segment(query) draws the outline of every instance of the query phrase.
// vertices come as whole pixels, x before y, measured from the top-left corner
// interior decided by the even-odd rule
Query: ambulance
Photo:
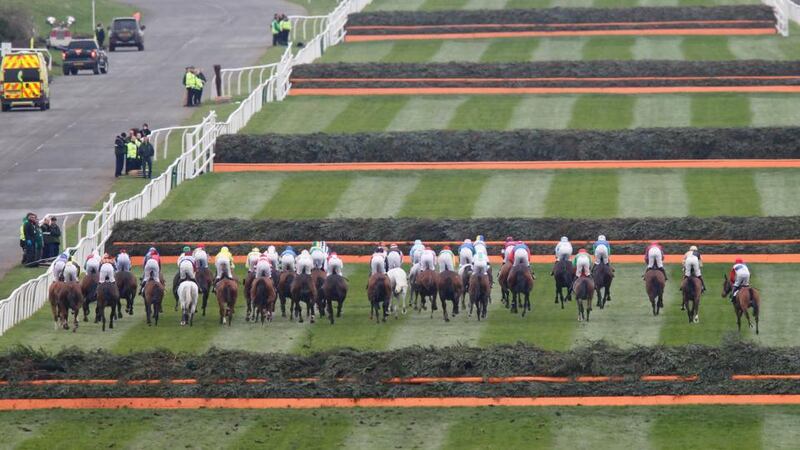
[[[31,51],[19,51],[4,55],[0,68],[0,83],[2,87],[0,94],[0,103],[3,112],[15,107],[25,107],[38,108],[43,111],[49,109],[50,105],[49,92],[49,76],[47,64],[42,53]]]

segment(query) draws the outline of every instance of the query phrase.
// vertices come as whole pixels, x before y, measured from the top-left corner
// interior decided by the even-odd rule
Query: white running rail
[[[789,24],[789,20],[800,24],[800,5],[791,0],[762,0],[763,3],[772,7],[776,18],[776,28],[779,34],[783,36],[789,36],[790,27]]]
[[[373,0],[344,0],[320,23],[319,31],[297,54],[293,54],[291,44],[266,80],[259,83],[225,122],[217,122],[216,112],[211,111],[198,126],[172,127],[152,130],[151,139],[157,154],[160,148],[165,159],[168,153],[169,139],[172,133],[181,133],[182,154],[158,177],[150,181],[139,194],[115,204],[116,193],[111,193],[108,199],[86,224],[85,234],[79,231],[79,242],[70,249],[73,259],[81,264],[92,251],[104,252],[104,247],[112,232],[114,226],[117,222],[143,218],[164,201],[171,190],[183,182],[213,170],[214,146],[219,135],[236,133],[246,125],[255,113],[260,112],[265,103],[282,101],[289,92],[292,67],[298,64],[310,63],[322,55],[327,48],[344,40],[347,15],[361,10]],[[47,291],[53,280],[51,267],[43,274],[26,282],[12,292],[9,297],[0,301],[0,336],[18,323],[30,317],[47,302]],[[261,70],[256,67],[229,70],[232,77],[250,70]]]

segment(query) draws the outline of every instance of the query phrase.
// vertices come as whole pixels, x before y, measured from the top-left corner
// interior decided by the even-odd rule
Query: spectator
[[[36,259],[35,254],[36,229],[38,229],[35,213],[29,212],[25,217],[20,228],[20,242],[23,252],[22,264],[27,265]]]
[[[154,153],[154,149],[152,145],[149,141],[149,136],[144,136],[138,150],[139,157],[141,161],[142,172],[142,176],[148,179],[152,178],[152,164]]]
[[[276,12],[271,23],[272,43],[273,48],[278,45],[280,40],[281,29],[279,16]]]
[[[201,103],[204,86],[207,80],[201,69],[196,69],[196,76],[198,80],[196,89],[195,93],[196,95],[194,105],[198,107]]]
[[[149,129],[149,125],[146,123],[145,122],[140,130],[141,135],[146,137],[147,136],[151,135],[151,130]]]
[[[194,69],[191,66],[187,67],[183,77],[183,85],[186,90],[184,106],[188,107],[192,106],[193,95],[193,88],[195,84],[195,76],[191,69]]]
[[[138,158],[138,147],[135,135],[130,138],[126,144],[126,173],[129,173],[134,170],[138,170],[140,168],[140,164]]]
[[[56,257],[60,252],[60,244],[62,232],[57,222],[57,217],[50,217],[50,232],[51,240],[50,244],[49,257]]]
[[[118,136],[116,137],[114,151],[116,160],[115,169],[115,177],[119,177],[122,173],[124,169],[126,150],[126,142],[127,136],[125,132],[123,132]]]
[[[281,17],[280,27],[281,29],[281,45],[288,46],[290,31],[291,33],[292,26],[291,22],[287,16],[284,13]]]
[[[103,27],[102,23],[97,23],[97,25],[95,29],[95,36],[97,40],[99,47],[102,48],[104,47],[105,34],[105,30]]]
[[[49,258],[50,230],[50,220],[49,216],[46,216],[43,221],[43,222],[40,226],[40,230],[43,236],[43,241],[44,245],[43,247],[42,258]]]

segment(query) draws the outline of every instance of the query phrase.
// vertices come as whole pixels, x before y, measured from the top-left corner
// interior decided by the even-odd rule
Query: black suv
[[[140,51],[144,50],[144,32],[145,26],[140,24],[134,17],[126,17],[124,18],[115,18],[109,28],[109,50],[113,52],[118,47],[128,46],[132,47],[135,46]]]
[[[92,70],[94,74],[107,73],[109,68],[108,58],[105,52],[97,43],[94,39],[73,39],[67,48],[62,51],[62,66],[64,75],[77,74],[78,70]]]

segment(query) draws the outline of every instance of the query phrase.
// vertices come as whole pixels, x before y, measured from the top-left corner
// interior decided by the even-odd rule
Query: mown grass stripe
[[[685,60],[733,60],[737,57],[730,51],[728,36],[685,36],[681,43],[681,49]]]
[[[787,55],[783,47],[777,44],[776,39],[782,41],[787,38],[778,38],[775,36],[730,36],[728,39],[728,47],[736,59],[752,59],[775,60],[782,60],[787,59]]]
[[[571,426],[559,426],[559,431],[554,433],[554,448],[584,449],[602,447],[606,443],[616,448],[624,448],[642,450],[648,450],[652,448],[649,438],[649,433],[652,426],[652,422],[648,414],[637,414],[631,415],[629,411],[611,410],[601,416],[589,411],[574,408],[561,410],[558,422]]]
[[[684,178],[684,184],[689,200],[689,215],[698,217],[733,216],[757,216],[762,214],[760,197],[755,185],[754,174],[753,170],[731,169],[729,170],[699,170],[688,172]]]
[[[546,8],[552,6],[552,0],[507,0],[506,9],[518,9],[541,8]]]
[[[462,96],[456,96],[454,97],[412,97],[405,106],[397,114],[390,124],[387,126],[386,131],[408,131],[438,129],[446,129],[448,126],[460,105],[464,103],[470,97]]]
[[[390,0],[381,0],[377,1],[373,1],[364,11],[390,11],[394,10],[403,11],[408,11],[419,10],[426,0],[405,0],[401,2]]]
[[[431,62],[449,62],[453,61],[466,62],[479,62],[482,56],[489,47],[489,41],[485,40],[454,40],[452,41],[444,41],[439,50],[431,59]]]
[[[609,37],[599,37],[586,40],[582,49],[582,60],[630,60],[634,58],[633,53],[633,47],[637,38],[630,36],[611,36]],[[617,3],[620,0],[612,0]]]
[[[101,421],[92,420],[91,412],[82,412],[82,414],[74,414],[62,417],[62,420],[49,422],[40,428],[35,435],[18,443],[15,448],[24,449],[57,448],[70,448],[109,448],[118,446],[124,448],[141,433],[146,430],[147,421],[131,421],[127,423],[124,431],[111,426],[107,426]]]
[[[695,407],[680,411],[669,408],[653,409],[654,421],[650,434],[650,439],[655,447],[665,449],[676,449],[700,446],[704,448],[729,448],[733,446],[738,448],[757,449],[762,448],[763,410],[754,410],[749,408],[736,406],[715,406],[711,407]],[[737,430],[734,432],[725,432],[720,430]],[[735,434],[735,444],[731,438]],[[702,420],[697,419],[702,416]]]
[[[750,108],[752,112],[751,126],[796,126],[800,121],[800,108],[797,97],[782,95],[759,94],[749,96]],[[764,151],[769,151],[769,149],[764,149]]]
[[[290,217],[295,219],[328,217],[339,202],[340,198],[353,180],[353,174],[327,173],[312,173],[298,173],[285,180],[272,198],[256,216],[256,218],[271,218],[275,219]],[[307,186],[314,186],[314,195],[309,195],[309,190],[298,188],[298,185]]]
[[[462,9],[468,10],[483,9],[502,9],[506,7],[508,0],[467,0]]]
[[[539,39],[539,44],[536,48],[533,54],[533,60],[537,61],[574,60],[581,54],[586,38],[562,37],[558,38],[545,38]]]
[[[594,305],[590,317],[590,321],[578,324],[573,345],[579,347],[585,345],[589,341],[595,341],[605,339],[619,346],[628,347],[639,345],[655,345],[658,341],[663,321],[653,317],[645,292],[641,268],[629,265],[622,266],[617,265],[611,291],[612,301],[602,310]],[[573,303],[570,307],[572,319],[577,320],[577,305]],[[596,295],[591,304],[596,305]]]
[[[437,310],[431,313],[431,305],[427,304],[427,309],[420,312],[410,310],[396,329],[388,345],[388,349],[393,349],[417,345],[427,347],[442,347],[458,345],[471,346],[476,346],[483,331],[486,326],[486,321],[478,322],[474,313],[472,319],[467,319],[469,305],[467,299],[467,309],[461,309],[458,316],[452,316],[452,303],[448,301],[447,308],[450,322],[444,322],[441,304],[441,299],[437,298]],[[491,305],[488,314],[493,314]]]
[[[270,103],[259,113],[253,116],[250,122],[241,132],[251,134],[274,133],[310,133],[324,131],[336,117],[346,110],[353,98],[349,97],[328,98],[324,97],[290,97],[282,102]]]
[[[763,416],[762,443],[763,448],[770,449],[786,449],[793,448],[800,439],[800,430],[796,425],[800,419],[800,414],[797,409],[782,407],[777,407],[764,411]]]
[[[477,172],[468,177],[460,173],[432,173],[421,178],[414,191],[406,197],[406,203],[397,216],[402,217],[451,218],[469,218],[474,210],[475,204],[488,179],[488,174],[484,172]]]
[[[421,10],[456,10],[463,9],[466,4],[468,0],[427,0],[418,8]]]
[[[397,41],[392,43],[391,51],[378,60],[381,62],[393,62],[416,63],[421,63],[430,62],[432,57],[437,54],[445,41],[439,40],[432,40],[430,41]]]
[[[685,217],[687,213],[687,207],[688,201],[683,182],[683,172],[678,171],[645,170],[619,171],[619,209],[621,217]]]
[[[654,59],[683,60],[683,53],[681,49],[682,37],[668,36],[650,36],[646,37],[637,37],[632,48],[633,58],[639,60]]]
[[[454,416],[453,423],[449,428],[446,443],[442,448],[450,450],[466,450],[473,449],[477,450],[502,448],[507,449],[520,449],[524,448],[543,449],[555,448],[555,436],[562,431],[564,424],[551,410],[528,408],[511,408],[503,410],[496,408],[480,409],[480,413],[465,410]],[[448,416],[453,417],[453,412],[447,411]]]
[[[760,170],[755,172],[755,182],[761,201],[761,207],[764,214],[770,216],[791,216],[800,214],[800,202],[797,201],[800,197],[800,172],[793,170],[786,169],[770,171]]]
[[[531,61],[534,53],[541,41],[540,39],[520,38],[512,38],[510,39],[499,39],[488,41],[489,45],[480,57],[480,61],[485,63],[498,62]]]
[[[612,8],[631,7],[638,6],[638,0],[594,0],[592,6],[598,8]]]
[[[572,112],[576,101],[578,97],[574,96],[525,96],[517,103],[508,126],[509,129],[524,129],[528,128],[535,129],[539,128],[546,129],[563,129],[567,128],[572,117]]]
[[[683,95],[642,95],[637,97],[635,108],[634,121],[633,128],[644,127],[686,127],[690,126],[691,118],[691,97]]]
[[[520,102],[522,97],[516,96],[481,96],[471,96],[458,107],[448,127],[449,129],[470,130],[483,130],[487,129],[500,130],[507,129],[515,108]]]
[[[319,449],[342,448],[346,436],[354,425],[352,415],[341,412],[332,413],[283,410],[284,411],[272,411],[264,410],[255,415],[255,420],[230,447],[236,449],[267,448],[282,449]]]
[[[114,419],[123,428],[128,421],[143,421],[146,430],[137,434],[133,441],[127,443],[125,449],[136,450],[150,450],[156,448],[165,448],[178,442],[182,443],[192,439],[192,447],[201,448],[233,448],[233,444],[255,424],[258,416],[258,412],[244,411],[238,411],[234,413],[223,413],[206,410],[178,411],[161,410],[157,414],[147,413],[141,417],[130,417],[138,413],[134,411],[108,411],[109,416],[113,415]],[[214,432],[200,433],[194,433],[190,438],[185,431],[193,429],[214,430]],[[119,418],[120,413],[129,417]]]
[[[355,175],[353,181],[340,198],[337,206],[329,215],[333,218],[375,218],[392,217],[396,215],[405,202],[407,195],[413,191],[419,181],[419,177],[415,175],[411,176],[401,175],[394,176],[388,175]]]
[[[618,216],[619,179],[618,173],[614,171],[599,171],[561,171],[555,173],[545,203],[545,212],[547,217],[594,218],[609,218]]]
[[[628,128],[633,125],[635,108],[637,96],[584,95],[579,97],[573,106],[572,115],[568,128],[589,129],[619,129]]]
[[[515,217],[543,217],[545,210],[545,200],[554,176],[553,172],[508,172],[491,176],[485,185],[476,203],[472,216],[478,218]]]
[[[366,42],[348,43],[345,45],[338,45],[331,48],[320,58],[319,63],[333,63],[337,62],[348,63],[370,63],[383,60],[388,57],[394,51],[394,42],[388,41],[376,41],[374,42]]]
[[[797,327],[796,320],[797,315],[800,311],[800,305],[795,298],[792,281],[796,276],[796,271],[790,266],[777,266],[751,265],[752,276],[751,285],[757,288],[761,292],[760,333],[757,340],[764,345],[773,346],[797,346],[800,342],[800,337],[796,332]],[[747,324],[743,317],[743,332],[755,336],[754,331],[746,330]],[[733,319],[733,313],[729,312],[729,319]]]
[[[419,450],[437,450],[441,448],[447,436],[447,432],[451,421],[443,410],[429,409],[427,410],[417,410],[412,414],[394,414],[390,411],[370,412],[362,410],[355,410],[353,425],[345,438],[342,448],[351,449],[374,449],[411,448]]]
[[[737,94],[697,94],[691,96],[691,126],[696,127],[745,127],[750,125],[752,121],[752,114],[750,106],[750,100],[747,95]]]
[[[278,190],[285,177],[281,174],[274,174],[268,177],[255,173],[251,174],[243,173],[233,177],[215,173],[210,174],[188,181],[172,191],[163,203],[147,216],[147,220],[216,219],[238,218],[247,219],[251,218],[259,212]],[[205,195],[196,195],[202,191]]]
[[[352,98],[345,109],[326,127],[325,131],[331,133],[348,133],[364,131],[382,131],[392,122],[397,114],[409,102],[409,97],[402,96],[392,97],[379,97],[362,97]]]

